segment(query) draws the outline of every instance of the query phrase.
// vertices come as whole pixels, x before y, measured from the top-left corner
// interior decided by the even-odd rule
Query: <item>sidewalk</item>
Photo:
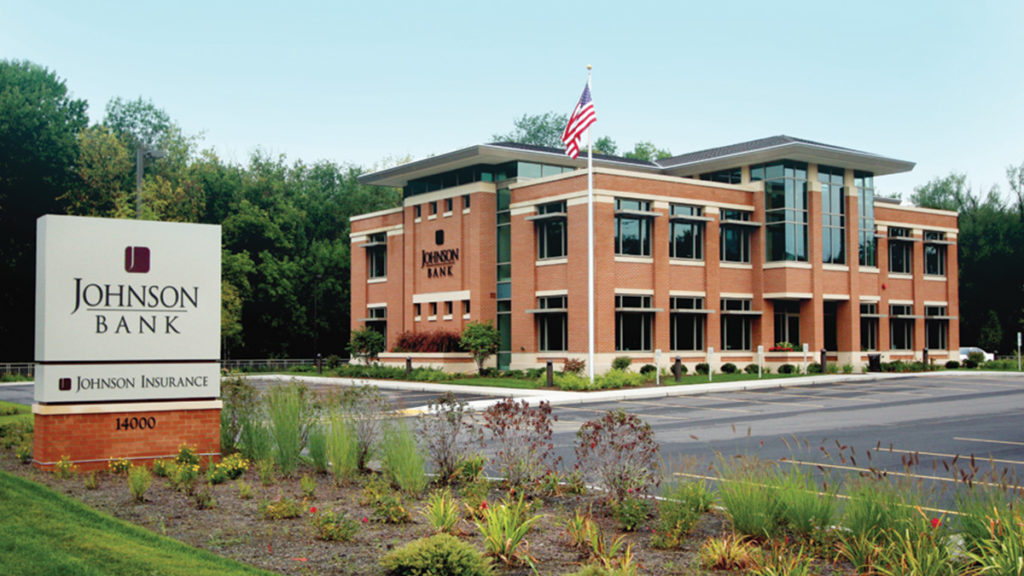
[[[581,392],[574,392],[555,390],[521,389],[405,381],[303,376],[271,375],[254,375],[247,378],[254,381],[287,383],[293,380],[310,384],[345,386],[371,385],[383,389],[416,392],[456,393],[460,394],[493,396],[493,399],[475,400],[466,404],[475,410],[482,410],[507,397],[527,399],[532,402],[546,401],[553,405],[619,401],[705,394],[712,393],[771,389],[856,382],[863,383],[884,380],[925,376],[935,373],[877,373],[849,375],[824,374],[765,380],[749,380],[734,382],[674,385]],[[417,415],[427,411],[427,406],[418,406],[401,411],[406,415]],[[943,375],[963,374],[967,376],[974,376],[985,373],[942,372]]]

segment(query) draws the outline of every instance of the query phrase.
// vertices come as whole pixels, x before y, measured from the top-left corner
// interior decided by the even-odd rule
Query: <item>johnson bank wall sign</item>
[[[48,215],[37,220],[36,332],[35,336],[36,376],[35,401],[42,403],[66,403],[197,398],[220,398],[219,371],[221,236],[220,226]]]

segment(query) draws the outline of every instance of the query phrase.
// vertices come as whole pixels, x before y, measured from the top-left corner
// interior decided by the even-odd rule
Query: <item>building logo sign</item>
[[[432,251],[422,250],[421,268],[427,268],[428,278],[436,278],[453,276],[452,266],[458,262],[459,258],[459,248],[435,250]]]
[[[46,215],[37,222],[36,366],[36,402],[48,403],[201,398],[219,398],[220,280],[221,235],[219,226]]]

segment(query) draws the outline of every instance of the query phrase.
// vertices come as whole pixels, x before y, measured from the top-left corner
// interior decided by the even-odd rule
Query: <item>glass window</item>
[[[889,273],[912,274],[912,244],[909,240],[911,235],[909,229],[905,228],[890,227],[888,232],[889,242]]]
[[[800,341],[799,324],[800,326],[800,302],[788,301],[774,301],[774,340],[776,344],[781,343],[787,343],[799,345]]]
[[[386,340],[387,334],[387,311],[386,307],[376,307],[372,308],[368,308],[367,312],[368,320],[364,322],[366,327],[383,335]]]
[[[534,221],[537,234],[538,259],[561,258],[567,256],[566,221],[564,217],[551,217]],[[565,202],[555,202],[538,206],[538,214],[565,214]]]
[[[445,315],[451,316],[453,313],[453,302],[451,301],[446,301],[445,304]]]
[[[861,303],[860,308],[861,318],[860,322],[861,326],[861,350],[866,351],[870,351],[877,350],[878,327],[877,304],[873,303]]]
[[[700,174],[699,178],[702,180],[732,184],[740,184],[742,181],[742,169],[737,167],[718,171]]]
[[[453,209],[453,199],[451,198],[447,198],[444,200],[445,204],[445,211],[450,213]]]
[[[750,213],[736,210],[722,210],[720,214],[720,260],[727,262],[750,262],[750,228],[742,225],[729,225],[728,221],[750,221]]]
[[[912,307],[908,305],[890,305],[890,348],[894,350],[913,350],[913,341],[914,319],[911,317],[912,313]]]
[[[703,350],[704,346],[704,331],[706,314],[694,312],[703,308],[703,298],[679,297],[671,297],[670,332],[670,344],[671,350],[684,350],[688,351]]]
[[[858,240],[859,264],[862,266],[877,267],[874,213],[874,198],[873,173],[857,171],[854,174],[854,185],[858,193]]]
[[[926,340],[925,347],[930,350],[947,350],[948,320],[945,306],[930,306],[925,308],[925,331]]]
[[[387,274],[387,248],[386,233],[369,234],[366,250],[368,273],[368,278],[386,278]]]
[[[436,316],[438,307],[436,302],[432,302],[429,307],[430,309],[430,316]]]
[[[722,299],[720,303],[721,319],[721,347],[722,351],[741,350],[751,350],[752,319],[750,315],[740,314],[732,314],[728,312],[751,310],[751,301],[746,299]]]
[[[615,231],[615,247],[617,255],[650,256],[651,252],[651,225],[649,217],[637,214],[616,214]],[[622,199],[616,199],[615,209],[645,212],[650,212],[650,202],[646,201]]]
[[[644,296],[616,295],[616,351],[646,351],[651,349],[653,317],[653,312],[644,310],[651,307],[651,296]]]
[[[543,351],[567,351],[567,329],[566,296],[550,296],[548,297],[538,297],[537,301],[539,309],[552,311],[535,314],[538,333],[538,350]]]
[[[702,260],[703,230],[703,222],[695,220],[691,221],[681,220],[671,220],[670,225],[670,258],[676,258]],[[697,206],[679,205],[671,205],[671,212],[672,216],[701,216],[702,208]]]
[[[808,261],[807,230],[808,226],[807,203],[807,165],[801,162],[783,161],[782,162],[752,168],[752,179],[765,179],[765,201],[766,215],[765,232],[766,260],[771,261]]]
[[[521,178],[540,178],[542,175],[542,166],[539,164],[523,162],[518,162],[518,176]]]
[[[445,236],[444,234],[444,230],[436,230],[435,233],[435,244],[439,246],[443,245]]]
[[[470,300],[463,300],[463,314],[466,315],[470,314],[471,311]]]
[[[415,303],[414,306],[414,316],[421,316],[422,306],[420,303]]]
[[[415,218],[419,218],[421,217],[422,207],[421,205],[415,205],[414,208],[414,216]]]
[[[941,232],[929,231],[924,231],[924,250],[925,268],[924,273],[927,275],[944,276],[946,272],[946,255],[945,234]]]
[[[822,209],[822,235],[823,263],[840,264],[845,263],[845,189],[843,184],[844,174],[844,169],[819,166],[818,180],[821,185]]]
[[[471,198],[469,194],[467,194],[462,196],[463,202],[463,209],[469,209],[471,206]]]

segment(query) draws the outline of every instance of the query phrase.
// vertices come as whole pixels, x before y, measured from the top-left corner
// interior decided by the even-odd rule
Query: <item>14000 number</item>
[[[133,430],[138,430],[155,429],[156,425],[156,421],[155,417],[132,417],[128,418],[117,418],[116,427],[116,431]]]

